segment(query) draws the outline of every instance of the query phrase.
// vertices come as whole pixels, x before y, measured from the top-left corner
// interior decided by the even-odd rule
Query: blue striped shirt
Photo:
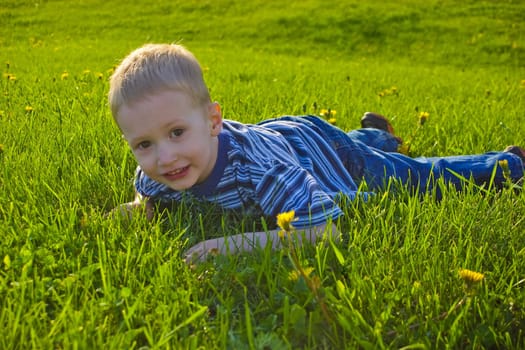
[[[334,139],[347,136],[344,132],[315,117],[296,117],[288,116],[270,120],[254,125],[227,120],[223,121],[223,130],[219,135],[219,145],[217,162],[208,179],[184,191],[176,191],[149,178],[139,167],[136,174],[135,187],[140,194],[158,201],[182,201],[187,198],[216,203],[226,209],[240,210],[248,214],[275,217],[278,213],[294,210],[298,220],[293,224],[297,229],[323,224],[330,218],[335,219],[343,214],[337,203],[340,196],[344,195],[352,199],[356,196],[357,186],[338,156],[332,143]]]

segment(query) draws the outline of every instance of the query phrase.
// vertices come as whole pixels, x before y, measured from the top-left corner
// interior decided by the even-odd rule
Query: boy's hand
[[[145,214],[148,220],[152,220],[154,216],[154,205],[153,201],[147,199],[142,197],[136,197],[134,201],[122,204],[113,209],[109,212],[108,217],[122,216],[123,218],[131,220],[136,213]]]
[[[223,254],[226,252],[225,241],[225,237],[218,237],[220,238],[211,239],[204,241],[199,242],[187,250],[185,254],[185,260],[187,264],[192,264],[197,262],[201,262],[206,260],[208,256],[214,256],[219,254]]]

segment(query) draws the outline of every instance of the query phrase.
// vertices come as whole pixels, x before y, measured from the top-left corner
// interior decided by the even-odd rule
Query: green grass
[[[275,1],[158,1],[140,5],[103,1],[4,1],[0,7],[0,61],[1,67],[0,134],[0,349],[182,348],[525,348],[525,194],[507,189],[500,192],[468,186],[460,193],[444,188],[444,200],[436,201],[431,194],[416,199],[402,188],[373,198],[369,203],[349,202],[343,206],[345,216],[338,225],[345,237],[341,243],[302,247],[296,251],[302,267],[314,269],[309,277],[319,283],[316,297],[304,278],[292,279],[294,249],[272,252],[263,249],[250,254],[218,257],[191,269],[182,260],[184,250],[201,238],[235,233],[275,223],[225,214],[211,208],[180,207],[158,221],[106,219],[105,212],[132,197],[135,162],[112,120],[106,102],[109,72],[127,52],[146,42],[181,42],[194,52],[207,69],[205,75],[214,99],[220,102],[227,118],[251,122],[282,114],[318,113],[320,108],[335,108],[339,127],[355,129],[363,112],[371,110],[390,116],[399,135],[408,138],[417,127],[418,113],[427,110],[431,117],[413,140],[412,154],[428,156],[475,153],[502,149],[509,144],[524,144],[525,78],[525,4],[519,1],[306,1],[286,3]],[[457,273],[462,267],[486,274],[484,282],[467,290]],[[378,96],[395,85],[398,93]],[[329,309],[329,318],[322,313],[322,304]]]

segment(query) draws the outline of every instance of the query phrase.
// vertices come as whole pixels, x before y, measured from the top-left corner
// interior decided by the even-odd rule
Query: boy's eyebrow
[[[184,126],[182,122],[180,121],[170,121],[166,123],[158,126],[158,129],[166,130],[170,130],[174,128],[183,128]],[[147,139],[148,137],[149,136],[143,134],[143,133],[129,139],[123,134],[122,136],[129,142],[131,143],[136,141],[137,140]]]

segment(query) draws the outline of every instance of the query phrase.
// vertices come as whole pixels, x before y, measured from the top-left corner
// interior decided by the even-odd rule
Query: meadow
[[[398,183],[369,200],[343,203],[344,216],[337,225],[344,239],[300,247],[292,242],[277,253],[262,248],[250,254],[212,257],[204,263],[188,266],[182,259],[185,250],[200,239],[274,226],[276,218],[248,218],[205,206],[181,205],[150,223],[136,216],[132,221],[105,216],[112,208],[133,198],[133,176],[136,162],[111,117],[107,103],[108,78],[116,64],[133,49],[147,42],[181,42],[202,62],[213,99],[221,103],[225,117],[249,123],[284,114],[320,114],[322,109],[335,110],[336,125],[346,130],[357,128],[364,111],[375,111],[390,117],[398,135],[409,141],[411,156],[440,156],[501,150],[512,144],[525,145],[525,3],[521,1],[388,0],[384,1],[168,0],[129,2],[98,0],[3,0],[0,6],[0,65],[2,72],[0,110],[0,349],[256,349],[497,348],[516,349],[525,348],[525,194],[518,185],[477,187],[466,179],[461,193],[440,182],[441,201],[432,193],[414,197]],[[419,123],[422,113],[429,113],[425,125]]]

